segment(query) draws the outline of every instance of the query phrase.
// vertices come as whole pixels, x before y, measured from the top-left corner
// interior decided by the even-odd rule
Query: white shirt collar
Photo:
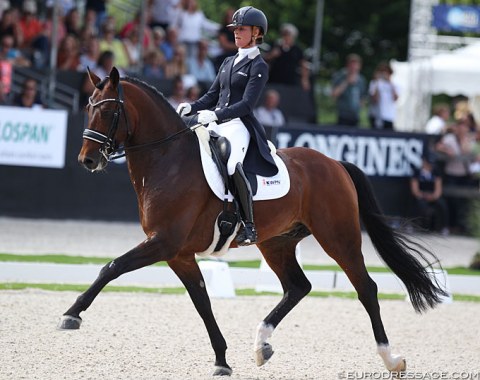
[[[239,48],[238,51],[239,58],[242,59],[246,56],[247,56],[251,59],[255,58],[258,54],[260,54],[259,50],[257,46],[254,46],[250,48]]]

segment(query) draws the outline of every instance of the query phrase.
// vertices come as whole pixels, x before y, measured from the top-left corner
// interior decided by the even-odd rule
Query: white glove
[[[189,114],[191,111],[191,106],[189,103],[183,102],[184,103],[180,103],[177,108],[176,111],[180,116],[184,116]]]
[[[212,122],[218,120],[218,119],[214,111],[206,110],[202,110],[198,112],[198,122],[203,125],[207,125]]]

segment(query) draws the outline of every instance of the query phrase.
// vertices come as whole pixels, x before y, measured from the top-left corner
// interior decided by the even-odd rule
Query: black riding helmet
[[[256,26],[260,28],[264,37],[266,35],[268,27],[268,23],[267,19],[265,15],[262,11],[251,6],[247,6],[239,9],[235,12],[232,18],[232,23],[226,26],[230,28],[234,28],[240,26]]]

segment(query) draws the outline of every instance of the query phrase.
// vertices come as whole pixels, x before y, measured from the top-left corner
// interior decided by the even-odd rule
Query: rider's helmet
[[[232,18],[232,23],[226,27],[233,28],[240,26],[254,26],[259,27],[263,36],[265,36],[267,32],[268,27],[268,23],[267,19],[265,15],[262,11],[251,6],[247,6],[239,9],[235,12]],[[260,41],[264,40],[260,37],[257,41],[257,44]]]

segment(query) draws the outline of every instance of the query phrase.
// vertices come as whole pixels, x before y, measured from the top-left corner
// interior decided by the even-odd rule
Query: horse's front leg
[[[99,293],[108,283],[125,273],[141,268],[162,260],[167,260],[172,257],[159,247],[159,243],[157,239],[153,238],[149,238],[136,247],[125,254],[111,261],[102,268],[97,278],[89,288],[77,298],[75,302],[63,315],[58,325],[58,329],[79,329],[81,322],[80,313],[88,308]]]
[[[231,376],[232,370],[226,361],[226,354],[227,344],[219,328],[212,311],[210,301],[202,274],[195,259],[194,255],[184,258],[177,257],[167,263],[180,279],[186,288],[192,300],[197,311],[203,320],[208,332],[210,340],[216,356],[214,376]]]

